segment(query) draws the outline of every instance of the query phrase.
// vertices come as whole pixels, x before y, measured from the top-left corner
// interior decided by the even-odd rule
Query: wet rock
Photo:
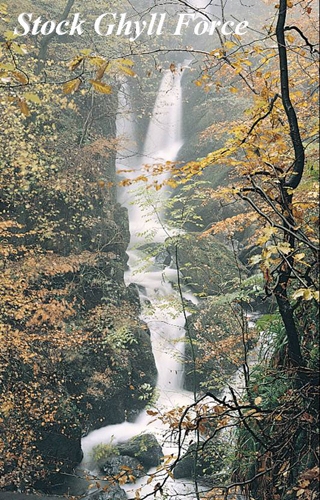
[[[76,351],[67,354],[64,364],[68,392],[74,396],[81,416],[81,422],[86,432],[107,425],[120,423],[126,420],[132,420],[144,407],[153,394],[153,389],[156,383],[157,373],[151,345],[150,336],[148,331],[133,323],[131,327],[127,308],[127,317],[119,308],[119,317],[105,318],[109,322],[97,330],[97,339],[95,343],[90,345],[85,345]],[[107,336],[104,329],[108,330]]]
[[[126,500],[127,496],[124,490],[122,490],[118,484],[109,482],[105,487],[104,485],[104,491],[99,490],[92,493],[84,497],[82,497],[82,500]]]
[[[174,261],[176,261],[176,253],[178,257],[178,266],[184,280],[184,283],[189,286],[192,291],[202,295],[219,295],[230,291],[235,288],[239,278],[239,267],[244,277],[247,274],[245,269],[236,259],[232,251],[214,237],[199,238],[197,232],[179,237],[178,248],[169,246],[168,250],[171,254]]]
[[[196,477],[206,478],[210,478],[221,471],[224,465],[223,458],[224,458],[222,449],[225,448],[225,442],[223,445],[218,440],[205,443],[201,443],[198,445],[194,443],[190,445],[186,453],[176,465],[173,471],[174,477],[175,479],[186,478],[193,478],[196,473]]]
[[[126,476],[130,483],[130,476],[133,476],[133,478],[139,478],[144,476],[145,472],[144,468],[139,461],[135,458],[129,456],[119,455],[120,456],[116,455],[109,457],[103,461],[100,466],[100,470],[109,478],[119,479],[121,477]]]
[[[157,466],[159,465],[163,456],[162,449],[157,440],[153,434],[148,433],[137,436],[124,443],[118,445],[118,449],[121,454],[130,456],[136,458],[146,469]]]
[[[170,265],[171,261],[171,256],[169,252],[165,249],[164,249],[157,254],[155,258],[155,263],[161,268],[163,268]]]

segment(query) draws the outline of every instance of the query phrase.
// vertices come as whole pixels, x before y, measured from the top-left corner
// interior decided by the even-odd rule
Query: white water
[[[148,211],[145,210],[141,196],[144,185],[124,187],[119,194],[120,202],[128,208],[131,239],[128,252],[129,260],[129,269],[125,276],[126,284],[135,283],[139,286],[142,309],[141,319],[147,323],[151,334],[152,347],[158,372],[157,391],[159,395],[155,408],[161,412],[193,403],[193,394],[183,390],[184,325],[185,321],[178,293],[173,290],[172,283],[177,282],[177,271],[169,267],[164,268],[153,259],[146,256],[140,247],[148,241],[148,235],[152,234],[152,243],[162,243],[171,235],[161,220],[161,212],[154,201],[158,193],[148,190]],[[182,102],[181,95],[181,74],[173,74],[168,71],[163,77],[148,130],[143,153],[140,158],[133,153],[136,151],[134,122],[128,92],[125,86],[119,109],[125,110],[118,120],[118,135],[125,138],[118,167],[133,170],[125,175],[133,180],[139,174],[144,163],[155,164],[167,161],[174,161],[182,144],[181,129]],[[121,443],[143,432],[150,432],[154,434],[162,446],[164,455],[176,454],[178,445],[170,440],[168,429],[162,422],[143,411],[135,422],[125,422],[115,425],[107,426],[92,432],[81,441],[84,457],[81,467],[100,477],[91,456],[93,447],[101,443]],[[174,481],[169,478],[164,488],[165,498],[176,500],[185,499],[194,500],[195,496],[193,481],[179,480]],[[136,489],[141,488],[141,497],[150,494],[154,491],[154,485],[164,479],[166,472],[157,472],[154,480],[148,485],[146,476],[135,483],[122,486],[126,491],[129,499],[134,498]],[[231,382],[237,392],[241,394],[244,384],[241,370],[237,371]],[[185,298],[197,302],[191,293],[184,292]],[[232,439],[232,434],[225,434],[226,443]],[[226,390],[223,397],[231,398]],[[164,173],[158,181],[163,182]],[[148,474],[153,474],[156,469],[152,469]],[[136,203],[138,192],[140,203]],[[209,400],[208,404],[215,404]]]
[[[135,283],[139,285],[142,308],[141,319],[147,323],[151,334],[151,342],[158,372],[157,391],[159,395],[156,405],[156,409],[169,410],[175,407],[190,404],[193,400],[193,395],[183,389],[184,324],[185,320],[178,293],[173,290],[171,283],[177,280],[176,270],[157,265],[153,258],[147,258],[138,246],[146,242],[146,238],[152,234],[152,243],[162,243],[169,235],[168,229],[162,223],[157,208],[152,203],[146,212],[141,203],[137,203],[136,196],[145,187],[141,184],[134,187],[122,188],[119,197],[121,203],[128,208],[131,239],[128,252],[129,258],[129,270],[125,276],[126,284]],[[124,137],[126,146],[121,152],[121,158],[118,162],[118,167],[134,170],[125,174],[131,179],[140,174],[142,164],[156,164],[174,160],[182,144],[181,129],[182,112],[181,75],[167,71],[163,76],[146,137],[142,158],[134,158],[131,153],[135,150],[134,131],[134,121],[124,113],[118,117],[118,135]],[[164,440],[169,428],[143,411],[134,423],[127,422],[102,428],[92,432],[81,441],[84,455],[82,467],[96,473],[91,454],[94,446],[101,443],[115,443],[123,442],[142,432],[153,432],[163,447],[164,455],[176,453],[176,446],[172,442]],[[194,498],[192,483],[187,481],[175,481],[169,480],[165,491],[173,498]],[[137,488],[143,486],[141,495],[153,491],[154,486],[162,477],[158,477],[153,484],[146,485],[146,478],[133,485],[126,485],[125,489],[131,498]],[[131,109],[129,97],[124,86],[124,93],[119,106]],[[155,190],[147,193],[152,202],[156,194]],[[163,182],[165,174],[162,174],[158,181]],[[188,299],[196,300],[188,294]]]

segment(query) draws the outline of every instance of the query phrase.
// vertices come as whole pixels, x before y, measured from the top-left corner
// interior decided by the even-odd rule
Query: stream
[[[139,182],[119,189],[118,198],[120,203],[128,209],[130,235],[128,269],[125,275],[125,285],[134,284],[139,291],[141,306],[141,319],[147,324],[150,331],[152,348],[158,373],[154,410],[162,413],[180,407],[194,403],[194,394],[183,389],[184,377],[184,357],[185,317],[177,287],[172,286],[178,282],[177,270],[153,256],[161,253],[161,246],[167,238],[176,234],[164,224],[161,213],[161,207],[167,195],[165,188],[158,191],[145,189],[145,185]],[[183,71],[175,72],[168,71],[164,72],[150,120],[142,154],[138,155],[135,151],[135,125],[128,87],[124,83],[119,102],[119,114],[117,122],[117,133],[119,138],[123,138],[126,146],[120,153],[117,165],[118,170],[125,170],[125,177],[130,179],[141,175],[141,167],[146,164],[150,165],[174,161],[183,143],[181,130],[182,118],[182,101],[181,80]],[[111,425],[95,430],[82,439],[82,448],[84,457],[79,469],[89,472],[90,477],[101,478],[101,473],[94,462],[92,455],[93,448],[100,444],[120,444],[142,433],[151,433],[156,437],[162,448],[164,456],[177,455],[178,445],[174,440],[168,426],[145,410],[140,413],[135,421]],[[192,500],[196,498],[194,481],[168,477],[163,490],[163,498],[174,500],[187,499]],[[166,477],[166,471],[158,471],[154,479],[148,479],[157,469],[150,469],[147,475],[133,483],[121,485],[129,499],[134,499],[136,492],[139,488],[141,498],[148,494],[153,496],[155,485]],[[240,368],[230,380],[237,393],[241,393],[244,384],[242,370]],[[185,299],[197,304],[198,300],[188,290],[183,288],[182,293]],[[232,436],[225,435],[226,445],[231,446]],[[163,182],[166,174],[163,173],[157,177],[158,182]],[[254,326],[254,318],[248,317],[248,326]],[[197,486],[199,492],[205,489],[201,482]],[[183,453],[190,443],[186,441],[183,448]],[[224,397],[229,398],[226,390]],[[152,247],[153,253],[147,252]]]
[[[131,240],[128,250],[128,270],[125,275],[126,285],[133,283],[138,286],[142,308],[141,319],[148,325],[151,335],[152,348],[158,372],[156,392],[158,396],[156,408],[164,411],[193,402],[193,394],[183,389],[184,326],[185,320],[178,292],[173,289],[172,283],[177,282],[177,270],[158,264],[154,257],[149,257],[140,247],[145,244],[162,244],[170,235],[161,218],[161,214],[152,206],[145,210],[139,194],[144,187],[138,183],[131,187],[124,187],[119,190],[119,202],[128,209]],[[125,138],[127,149],[121,153],[122,159],[118,160],[118,169],[133,170],[125,173],[126,177],[138,177],[141,165],[174,161],[183,142],[181,133],[182,113],[181,71],[174,72],[166,71],[163,75],[149,125],[142,156],[138,158],[134,153],[134,122],[131,115],[130,99],[125,84],[119,106],[122,111],[119,115],[117,126],[117,135]],[[177,445],[166,439],[169,430],[158,420],[143,411],[134,423],[130,422],[107,426],[92,432],[81,441],[84,457],[81,467],[99,476],[91,455],[93,447],[101,443],[121,443],[143,432],[152,432],[157,438],[163,449],[164,456],[177,452]],[[166,484],[164,494],[168,494],[169,498],[194,498],[194,488],[191,481],[170,479]],[[154,490],[154,484],[162,478],[158,477],[147,486],[145,477],[135,483],[122,486],[130,498],[134,497],[135,490],[141,486],[141,496]],[[196,303],[197,299],[186,290],[186,298]],[[165,179],[165,173],[157,178],[160,183]],[[160,195],[166,196],[165,192]]]

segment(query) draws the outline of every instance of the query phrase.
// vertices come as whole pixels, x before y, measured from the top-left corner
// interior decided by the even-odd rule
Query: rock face
[[[238,267],[241,267],[243,274],[247,274],[245,270],[236,260],[232,252],[222,243],[212,236],[204,238],[199,238],[199,234],[195,233],[190,233],[180,237],[177,245],[177,250],[169,246],[168,251],[171,253],[172,259],[176,260],[176,253],[178,258],[179,269],[183,277],[184,283],[190,287],[192,291],[202,296],[211,295],[220,295],[233,289],[239,277],[239,271]]]
[[[114,446],[110,445],[102,445],[97,447],[95,456],[95,460],[98,467],[103,473],[103,478],[112,481],[116,481],[120,483],[125,482],[133,482],[138,478],[143,477],[150,468],[158,466],[161,462],[163,455],[161,447],[153,434],[141,434],[123,443]]]
[[[156,369],[148,332],[136,324],[133,318],[128,315],[126,318],[113,316],[113,321],[106,333],[102,333],[96,344],[86,345],[75,352],[70,352],[64,365],[68,390],[78,402],[77,406],[81,412],[83,428],[88,431],[107,425],[118,423],[135,416],[145,405],[146,400],[151,394],[156,381]],[[150,388],[151,392],[147,393],[144,387]],[[118,345],[114,345],[115,337]],[[128,305],[124,311],[128,312]],[[108,316],[109,321],[112,316]],[[108,332],[110,337],[108,341]]]
[[[195,473],[198,478],[216,481],[221,481],[224,476],[228,474],[225,469],[225,461],[229,451],[225,441],[217,439],[217,437],[212,441],[203,442],[198,445],[194,443],[190,445],[186,453],[179,461],[173,470],[173,474],[176,479],[189,478],[187,479],[194,478]]]
[[[6,238],[8,253],[4,293],[8,298],[2,318],[8,341],[1,345],[4,363],[0,371],[0,406],[7,408],[5,418],[0,421],[1,446],[0,487],[23,490],[37,485],[49,492],[59,472],[70,474],[82,458],[81,435],[103,425],[118,423],[133,418],[147,403],[152,396],[157,374],[147,327],[139,318],[140,306],[136,292],[124,284],[124,273],[127,268],[127,248],[130,238],[127,211],[118,204],[116,198],[115,147],[117,99],[116,92],[109,97],[96,98],[94,104],[79,95],[79,112],[68,110],[57,118],[55,139],[50,142],[50,163],[41,156],[38,167],[45,166],[32,179],[32,188],[25,190],[1,188],[0,218],[7,222],[10,229]],[[93,118],[90,132],[84,127],[90,110]],[[37,122],[30,121],[33,137],[38,135]]]
[[[118,445],[118,450],[121,455],[127,455],[131,457],[135,457],[145,468],[146,470],[152,467],[155,467],[159,465],[163,456],[162,449],[154,435],[147,433],[135,437],[131,439],[125,443]]]
[[[185,478],[192,478],[196,475],[197,477],[210,478],[213,474],[217,474],[223,465],[223,455],[221,443],[215,441],[213,442],[209,442],[205,444],[200,444],[198,447],[195,443],[190,445],[186,453],[176,465],[173,471],[174,476],[176,479]]]
[[[186,342],[185,361],[185,386],[186,390],[201,392],[211,391],[217,395],[225,386],[230,377],[243,362],[244,353],[239,319],[241,315],[240,307],[226,303],[219,305],[219,297],[215,299],[208,299],[200,304],[198,310],[188,318],[188,333]]]

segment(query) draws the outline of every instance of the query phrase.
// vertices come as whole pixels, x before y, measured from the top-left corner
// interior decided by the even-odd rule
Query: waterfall
[[[143,165],[154,165],[174,160],[182,144],[182,109],[181,72],[172,73],[169,69],[163,75],[147,132],[142,155],[134,159],[130,157],[130,151],[126,150],[118,164],[119,169],[125,169],[124,177],[128,179],[135,179],[141,172]],[[145,192],[145,183],[134,183],[133,187],[119,190],[119,201],[128,208],[131,240],[128,254],[130,259],[136,258],[130,251],[133,247],[146,242],[146,236],[152,237],[153,242],[162,243],[169,236],[160,219],[160,213],[154,205],[155,198],[159,207],[163,204],[166,194],[162,191],[155,196],[154,191]],[[130,144],[134,143],[134,132],[132,128],[132,122],[125,124],[122,117],[116,129],[123,135],[127,134],[126,140]],[[159,183],[163,182],[168,174],[164,173],[156,178]],[[132,106],[127,96],[124,104],[129,111]],[[129,267],[136,268],[135,263],[129,259]],[[146,199],[149,194],[149,203]],[[145,205],[150,205],[147,209]]]
[[[177,270],[169,267],[164,267],[146,253],[144,248],[149,245],[148,235],[152,235],[152,246],[161,246],[170,235],[170,231],[161,219],[161,210],[155,206],[154,199],[159,195],[165,198],[166,193],[145,189],[143,182],[123,187],[119,190],[119,201],[128,209],[130,232],[131,237],[128,252],[129,269],[125,274],[126,285],[133,283],[138,285],[142,310],[140,317],[149,327],[153,352],[158,372],[157,389],[158,399],[155,405],[156,409],[162,411],[170,410],[176,406],[188,405],[193,402],[193,394],[183,390],[184,325],[185,319],[181,305],[181,298],[172,285],[178,281]],[[118,168],[131,170],[125,174],[132,180],[141,174],[141,170],[146,163],[151,165],[175,160],[182,143],[181,123],[182,117],[181,72],[174,73],[167,71],[163,75],[145,140],[143,152],[140,157],[133,154],[135,150],[135,128],[129,90],[125,84],[119,102],[122,113],[118,116],[117,127],[118,137],[126,138],[119,154]],[[99,476],[91,455],[92,448],[101,443],[121,443],[145,431],[154,433],[163,448],[164,455],[177,454],[177,444],[165,440],[169,430],[163,423],[149,415],[146,411],[142,411],[135,422],[126,422],[101,428],[92,432],[81,441],[84,454],[82,467]],[[190,481],[169,479],[166,484],[164,493],[167,498],[194,500],[194,484]],[[141,487],[141,496],[152,493],[158,480],[157,475],[151,484],[145,476],[134,484],[127,484],[122,486],[132,499],[135,495],[135,491]],[[184,292],[184,298],[198,303],[191,293]],[[240,387],[242,381],[239,369],[234,379]],[[143,203],[143,194],[149,197],[147,204]],[[162,182],[166,176],[164,172],[158,179]],[[209,398],[208,405],[215,405]],[[153,474],[156,469],[152,469],[148,474]],[[229,435],[225,434],[225,439],[229,439]]]
[[[147,161],[152,163],[170,161],[174,160],[182,144],[182,107],[181,72],[172,72],[168,70],[164,73],[155,104],[151,121],[150,122],[144,148],[143,156]]]
[[[140,297],[143,303],[151,303],[151,307],[144,307],[141,317],[148,325],[151,332],[152,346],[158,372],[158,388],[161,392],[166,391],[182,391],[183,379],[183,365],[184,343],[178,340],[184,336],[184,318],[182,314],[177,315],[177,308],[168,306],[175,294],[169,281],[176,280],[176,271],[159,269],[154,264],[153,258],[149,261],[149,268],[139,272],[139,262],[147,257],[136,247],[138,243],[145,243],[144,239],[150,232],[153,242],[163,243],[169,235],[160,218],[159,212],[152,206],[146,212],[144,208],[133,201],[129,194],[126,205],[128,209],[131,239],[129,247],[129,269],[125,277],[127,284],[134,282],[146,291]],[[181,74],[166,71],[163,76],[149,125],[143,151],[142,160],[152,164],[174,160],[182,144],[181,130],[182,108]],[[141,185],[130,191],[133,195],[145,186]],[[162,181],[166,174],[160,176]],[[160,192],[162,198],[166,195]]]
[[[169,234],[162,221],[159,214],[152,204],[146,212],[136,198],[138,192],[144,189],[143,183],[134,186],[122,187],[119,193],[119,200],[128,210],[131,239],[128,251],[129,259],[129,269],[125,275],[126,284],[134,283],[139,285],[142,308],[141,319],[146,322],[150,330],[152,347],[158,371],[157,392],[160,396],[155,406],[170,410],[177,405],[190,404],[193,398],[192,394],[183,390],[184,320],[180,298],[172,286],[172,282],[177,281],[177,271],[168,267],[164,269],[156,263],[155,259],[146,256],[141,248],[147,234],[152,233],[152,243],[163,243]],[[119,169],[128,167],[133,170],[128,173],[129,178],[137,177],[143,164],[152,164],[174,160],[182,144],[181,128],[182,114],[181,72],[174,73],[167,71],[163,76],[148,129],[142,157],[133,159],[131,153],[134,149],[134,131],[133,120],[124,113],[119,115],[117,126],[118,137],[126,135],[125,142],[127,148],[122,148],[118,165]],[[91,453],[93,447],[101,443],[109,443],[111,438],[114,444],[125,441],[146,430],[155,434],[163,446],[164,454],[176,451],[171,443],[164,443],[164,436],[167,430],[162,423],[157,421],[150,424],[152,418],[144,410],[134,423],[127,422],[102,428],[92,432],[81,441],[84,454],[83,467],[94,472]],[[131,110],[131,105],[128,90],[125,85],[120,101],[120,107]],[[180,481],[181,499],[193,491],[191,487]],[[131,494],[141,483],[134,485],[126,485],[125,489]],[[153,484],[144,487],[152,492]],[[143,269],[138,268],[144,260]],[[179,481],[174,483],[175,490]],[[169,484],[167,492],[171,493]],[[165,178],[162,174],[161,181]]]

